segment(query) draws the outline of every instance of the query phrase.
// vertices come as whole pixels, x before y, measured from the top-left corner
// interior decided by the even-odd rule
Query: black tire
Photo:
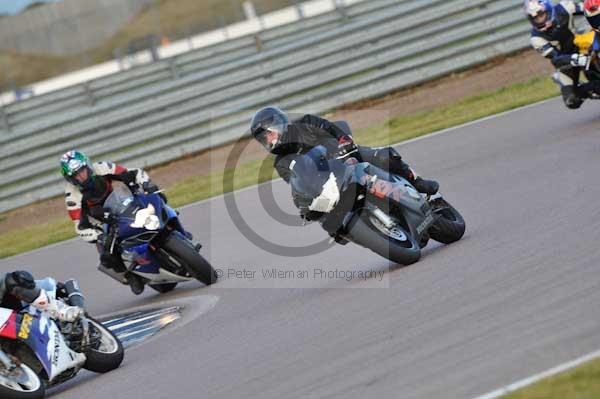
[[[105,373],[113,370],[119,367],[123,360],[124,356],[124,350],[121,342],[110,330],[99,322],[88,316],[87,318],[94,327],[102,332],[103,338],[102,346],[98,349],[91,349],[85,352],[86,357],[86,361],[83,368],[96,373]]]
[[[156,291],[160,293],[166,293],[171,291],[176,287],[178,283],[164,283],[162,284],[149,284],[150,287]]]
[[[441,215],[438,219],[429,229],[429,233],[431,238],[443,244],[449,244],[457,241],[461,239],[465,233],[466,225],[464,219],[457,210],[445,201],[444,200],[439,209],[434,209],[434,213]]]
[[[206,285],[214,284],[217,280],[217,276],[215,271],[207,260],[202,257],[191,242],[177,232],[173,232],[168,238],[163,245],[163,249],[164,249],[179,262],[181,263],[191,276]]]
[[[32,369],[23,363],[22,362],[21,367],[31,379],[34,385],[28,387],[20,386],[19,389],[25,389],[23,390],[18,390],[12,389],[4,385],[0,380],[0,398],[7,399],[41,399],[45,397],[45,384]]]
[[[401,227],[397,227],[406,235],[406,241],[400,241],[386,234],[375,226],[365,215],[356,216],[350,225],[348,235],[352,241],[361,246],[365,247],[395,263],[405,265],[409,265],[416,262],[420,259],[421,253],[419,243],[407,232]]]

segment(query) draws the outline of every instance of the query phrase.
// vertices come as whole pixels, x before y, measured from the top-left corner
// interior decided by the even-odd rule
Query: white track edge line
[[[525,387],[526,387],[546,378],[556,375],[600,357],[600,350],[596,351],[580,357],[576,359],[562,364],[538,374],[536,374],[503,387],[475,398],[473,399],[496,399]]]

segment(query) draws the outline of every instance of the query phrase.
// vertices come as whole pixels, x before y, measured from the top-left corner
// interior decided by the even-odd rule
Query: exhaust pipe
[[[113,270],[114,269],[109,269],[100,264],[98,267],[99,272],[100,271],[123,284],[127,284],[128,283],[124,273],[119,273]]]

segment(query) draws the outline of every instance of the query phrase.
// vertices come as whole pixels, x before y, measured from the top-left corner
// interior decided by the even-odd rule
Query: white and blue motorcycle
[[[111,218],[113,222],[104,226],[110,253],[119,253],[125,269],[121,272],[100,265],[98,269],[123,284],[127,284],[127,274],[133,274],[141,278],[144,284],[161,293],[172,291],[178,283],[197,280],[207,285],[217,282],[217,276],[211,264],[199,253],[201,245],[193,242],[189,233],[185,231],[178,217],[178,212],[166,204],[160,192],[146,193],[142,191],[133,193],[123,186],[117,186],[104,203],[104,209]]]
[[[32,306],[28,305],[18,310],[0,307],[0,399],[35,399],[44,398],[46,388],[59,384],[74,377],[82,369],[100,373],[108,372],[119,367],[124,356],[123,346],[117,337],[99,322],[85,314],[73,322],[55,321]],[[61,298],[57,298],[57,285],[55,280],[48,278],[36,282],[41,288],[46,289],[49,299],[68,302]]]

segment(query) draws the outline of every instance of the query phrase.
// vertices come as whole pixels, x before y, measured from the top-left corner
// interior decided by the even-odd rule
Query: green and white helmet
[[[82,152],[74,150],[67,152],[62,156],[60,161],[61,167],[61,175],[70,183],[78,186],[84,188],[90,184],[94,177],[94,174],[91,162],[87,155]],[[85,182],[80,182],[73,177],[78,174],[84,168],[88,168],[88,178]]]

